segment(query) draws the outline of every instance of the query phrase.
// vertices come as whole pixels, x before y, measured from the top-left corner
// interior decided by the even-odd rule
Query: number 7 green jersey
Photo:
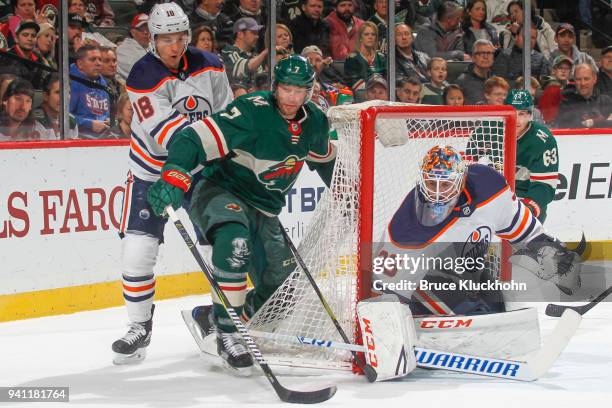
[[[202,176],[239,197],[249,204],[269,215],[278,215],[285,204],[285,196],[296,180],[305,162],[310,168],[319,170],[322,165],[334,166],[335,148],[329,141],[329,124],[326,116],[316,105],[309,101],[301,108],[294,120],[285,120],[278,111],[272,92],[257,92],[239,97],[227,106],[226,110],[212,115],[189,126],[184,132],[195,132],[201,143],[204,153],[199,155],[205,166]],[[323,179],[329,185],[329,179]]]

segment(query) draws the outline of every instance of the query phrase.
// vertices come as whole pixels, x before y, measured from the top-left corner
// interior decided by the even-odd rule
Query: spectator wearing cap
[[[47,130],[37,121],[33,118],[32,111],[32,100],[34,91],[31,84],[26,80],[18,78],[11,82],[3,96],[2,103],[2,110],[0,113],[0,141],[16,141],[49,140],[56,139],[53,131]]]
[[[317,77],[317,83],[320,85],[317,97],[317,105],[321,106],[324,111],[331,106],[343,105],[352,103],[354,98],[352,90],[343,84],[339,73],[330,66],[331,62],[331,57],[323,58],[323,52],[315,45],[305,46],[302,51],[301,55],[308,60],[313,67]]]
[[[37,8],[35,0],[14,0],[16,1],[11,1],[12,15],[9,15],[4,30],[3,28],[3,33],[7,41],[7,46],[13,46],[16,42],[17,29],[25,22],[33,22],[42,23],[43,21],[41,17],[37,22]]]
[[[69,56],[69,63],[71,64],[76,62],[76,52],[82,44],[82,34],[89,26],[86,20],[81,15],[73,13],[68,13],[68,34]]]
[[[456,82],[462,89],[464,93],[465,105],[473,105],[484,99],[484,85],[486,80],[492,76],[491,69],[494,63],[495,48],[489,40],[483,39],[479,39],[474,43],[472,51],[472,63],[468,66],[467,70],[458,77]]]
[[[555,39],[559,48],[551,53],[551,59],[553,59],[559,55],[563,54],[569,58],[574,62],[574,68],[577,64],[586,63],[591,64],[596,73],[598,70],[594,60],[591,56],[579,50],[576,44],[576,36],[574,28],[571,24],[563,23],[556,28]],[[571,75],[575,72],[572,70]]]
[[[398,79],[416,75],[422,83],[428,80],[427,68],[430,58],[428,55],[414,48],[414,39],[411,27],[405,23],[400,23],[395,26],[396,56],[396,75]]]
[[[389,94],[388,85],[386,79],[382,75],[378,74],[373,74],[366,83],[366,93],[365,98],[367,101],[376,100],[389,100]]]
[[[463,39],[463,31],[459,25],[461,21],[463,10],[461,6],[456,3],[450,1],[446,1],[438,7],[436,14],[436,19],[430,24],[424,25],[418,32],[415,43],[416,49],[425,53],[430,57],[439,57],[450,60],[470,61],[470,56],[465,51]]]
[[[206,26],[213,30],[219,49],[223,49],[227,43],[231,43],[233,32],[233,20],[221,10],[225,0],[200,0],[194,11],[190,16],[190,23],[192,28],[196,29],[202,26]]]
[[[562,92],[573,92],[573,89],[568,89],[568,85],[570,77],[570,73],[573,67],[573,61],[568,57],[563,54],[559,54],[553,59],[552,68],[552,76],[544,78],[542,88],[543,90],[539,100],[538,107],[542,113],[545,123],[553,123],[557,117],[562,97]],[[574,86],[572,82],[571,88]]]
[[[262,9],[262,0],[226,0],[223,12],[234,22],[238,21],[241,18],[248,17],[256,21],[256,23],[262,27],[259,33],[260,36],[255,50],[258,51],[264,48],[263,38],[265,34],[263,28],[267,22],[267,18],[264,7]]]
[[[600,67],[597,82],[597,88],[600,93],[612,97],[612,45],[603,49],[601,56]]]
[[[377,73],[386,76],[386,70],[387,60],[385,55],[377,50],[378,42],[378,34],[377,27],[372,21],[366,21],[360,27],[358,31],[358,39],[355,46],[355,51],[349,55],[344,64],[344,71],[346,79],[349,85],[355,91],[365,88],[365,83],[370,76]]]
[[[36,88],[40,88],[42,84],[42,80],[44,76],[41,70],[32,63],[41,63],[39,54],[35,49],[37,37],[40,28],[38,24],[32,21],[27,21],[22,23],[16,32],[15,45],[7,50],[7,54],[0,54],[0,74],[13,74],[28,81]]]
[[[329,46],[330,36],[330,27],[328,22],[322,18],[324,5],[323,0],[304,0],[301,6],[302,14],[294,18],[289,24],[291,31],[296,34],[294,41],[294,50],[300,54],[305,46],[316,45],[322,52],[325,57],[331,55]]]
[[[597,79],[597,73],[591,64],[586,63],[582,63],[575,66],[574,78],[575,84],[575,89],[571,92],[564,93],[559,109],[559,113],[556,123],[557,127],[576,128],[605,128],[612,127],[612,98],[601,93],[595,86]]]
[[[43,91],[43,99],[40,107],[36,108],[33,113],[35,119],[45,128],[52,131],[56,138],[60,139],[60,111],[62,107],[62,102],[60,92],[60,76],[56,72],[47,77],[42,89]]]
[[[503,49],[496,57],[492,69],[493,74],[504,78],[509,81],[515,81],[523,72],[523,62],[524,36],[522,28],[516,35],[515,44],[511,49]],[[535,49],[537,31],[535,27],[531,26],[530,38],[531,44],[531,72],[534,77],[539,78],[550,74],[550,64],[543,54]]]
[[[70,84],[70,112],[76,119],[80,131],[79,136],[92,139],[105,137],[110,125],[110,98],[107,89],[108,84],[101,74],[102,68],[102,57],[99,47],[88,44],[80,47],[77,53],[77,63],[70,66],[71,79]]]
[[[402,78],[396,82],[396,93],[398,101],[405,103],[411,103],[418,104],[422,91],[422,84],[419,79],[415,76]]]
[[[254,74],[265,71],[263,67],[267,57],[268,53],[267,49],[258,54],[253,54],[259,38],[259,32],[262,27],[252,18],[248,17],[244,17],[237,20],[234,24],[233,29],[235,36],[234,44],[227,44],[221,51],[221,56],[224,62],[230,83],[237,82],[243,82],[250,87]]]
[[[121,78],[125,81],[129,74],[133,65],[146,54],[151,40],[148,25],[148,14],[140,13],[134,16],[131,23],[130,33],[131,37],[124,39],[118,46],[116,51],[118,63],[118,72]]]
[[[355,48],[358,37],[358,31],[364,21],[354,15],[354,5],[352,0],[336,0],[335,8],[325,19],[330,27],[330,50],[333,60],[338,61],[344,61]]]

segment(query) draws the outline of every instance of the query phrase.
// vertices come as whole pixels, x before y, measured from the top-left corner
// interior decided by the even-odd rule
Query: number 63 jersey
[[[190,124],[223,109],[232,101],[233,95],[222,63],[216,55],[190,47],[189,46],[182,58],[177,71],[169,68],[149,52],[133,66],[126,83],[126,87],[134,113],[131,121],[130,170],[138,178],[149,181],[156,181],[160,176],[160,171],[167,158],[167,146],[175,134]]]

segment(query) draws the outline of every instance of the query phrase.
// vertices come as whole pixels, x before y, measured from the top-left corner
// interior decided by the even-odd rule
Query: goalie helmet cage
[[[516,138],[516,110],[506,106],[468,106],[462,107],[417,105],[375,101],[331,108],[328,115],[332,129],[337,133],[337,156],[331,184],[320,200],[298,250],[334,313],[347,334],[353,334],[353,342],[360,343],[356,309],[357,301],[371,297],[371,276],[372,242],[382,236],[390,219],[409,191],[415,186],[419,165],[426,151],[434,145],[447,144],[454,146],[468,161],[479,159],[503,172],[510,185],[514,189]],[[298,267],[249,321],[249,328],[257,333],[265,331],[265,335],[256,339],[266,357],[272,364],[292,367],[349,370],[353,368],[350,351],[286,343],[286,335],[343,342],[307,279]],[[503,280],[510,279],[508,258],[511,252],[509,244],[491,245],[487,266],[493,274]],[[399,146],[385,147],[377,138],[377,133],[400,135],[404,140]],[[481,153],[478,157],[466,156],[468,141]]]

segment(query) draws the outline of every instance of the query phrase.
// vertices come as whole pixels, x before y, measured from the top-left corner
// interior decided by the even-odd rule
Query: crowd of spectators
[[[389,99],[388,79],[395,82],[396,100],[403,102],[457,106],[501,103],[511,88],[522,87],[524,38],[522,25],[525,12],[531,17],[531,92],[537,102],[535,119],[552,127],[612,127],[612,47],[603,48],[596,59],[579,48],[580,28],[565,21],[548,21],[536,13],[535,7],[526,12],[522,0],[395,0],[395,15],[389,15],[387,0],[278,0],[274,42],[270,38],[267,4],[261,0],[175,0],[189,16],[192,31],[191,46],[217,54],[222,58],[235,96],[269,87],[268,54],[273,42],[277,60],[296,53],[308,58],[319,76],[312,100],[324,109],[334,105],[374,99]],[[69,0],[67,27],[70,73],[70,135],[83,138],[128,138],[132,107],[125,93],[125,81],[133,64],[146,54],[152,39],[148,29],[148,13],[157,0]],[[60,139],[61,83],[58,73],[59,33],[59,0],[11,0],[0,6],[0,91],[3,140]],[[395,56],[395,77],[389,79],[387,71],[388,47],[387,26],[394,26]],[[579,17],[598,19],[580,8]],[[15,132],[16,124],[29,127],[26,132]],[[137,6],[114,10],[121,2]]]

